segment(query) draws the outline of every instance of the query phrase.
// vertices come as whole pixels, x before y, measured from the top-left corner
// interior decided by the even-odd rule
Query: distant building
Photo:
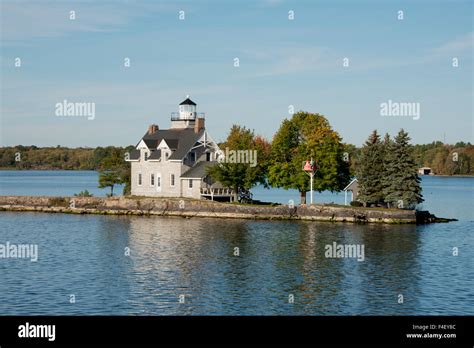
[[[351,204],[349,203],[351,202],[355,200],[356,200],[359,194],[359,189],[358,182],[357,178],[355,178],[343,189],[345,194],[345,205]],[[348,203],[347,197],[347,193],[350,192],[351,194],[351,198],[350,202]]]
[[[212,180],[206,173],[206,168],[217,164],[218,159],[223,153],[205,129],[204,114],[196,113],[196,104],[188,97],[179,104],[179,113],[171,113],[171,127],[167,129],[161,129],[155,124],[150,125],[147,131],[130,154],[128,161],[131,162],[131,194],[138,196],[173,197],[187,197],[199,199],[203,198],[232,200],[233,191],[224,187],[219,183]]]
[[[418,169],[418,174],[423,175],[434,175],[434,174],[431,168],[429,167],[422,167]]]

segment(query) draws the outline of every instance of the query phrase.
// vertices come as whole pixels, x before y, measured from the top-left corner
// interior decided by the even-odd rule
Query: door
[[[156,176],[156,188],[157,192],[161,192],[162,186],[162,182],[161,173],[157,173]]]

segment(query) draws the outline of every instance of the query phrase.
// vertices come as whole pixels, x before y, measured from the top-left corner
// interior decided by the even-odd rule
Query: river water
[[[419,226],[411,225],[361,225],[345,223],[283,222],[193,218],[106,216],[0,212],[0,244],[37,244],[38,260],[34,262],[27,258],[0,258],[0,314],[9,315],[237,315],[474,315],[474,241],[473,226],[474,178],[448,177],[424,177],[422,183],[425,200],[423,207],[439,216],[457,218],[457,222]],[[93,172],[32,172],[0,171],[0,195],[71,195],[85,189],[97,195],[104,195],[106,191],[97,189],[97,174]],[[356,244],[364,247],[364,261],[354,258],[326,258],[326,245],[339,244]],[[258,199],[286,203],[290,199],[298,200],[298,192],[256,188],[253,196]],[[316,201],[343,203],[344,194],[316,193]]]

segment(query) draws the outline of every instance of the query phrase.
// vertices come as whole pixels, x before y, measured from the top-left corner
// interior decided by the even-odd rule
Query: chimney
[[[195,122],[194,131],[195,133],[199,133],[200,130],[205,128],[205,120],[204,118],[200,118],[198,117]]]
[[[157,132],[159,128],[158,125],[154,124],[153,124],[149,126],[148,129],[148,134],[153,134]]]

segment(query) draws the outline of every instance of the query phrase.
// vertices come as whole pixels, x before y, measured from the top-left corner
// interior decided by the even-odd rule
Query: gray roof
[[[207,175],[206,170],[207,167],[210,167],[215,165],[219,162],[214,161],[210,162],[206,161],[201,161],[197,163],[191,168],[183,174],[182,173],[181,178],[202,178],[206,176]]]
[[[140,159],[140,150],[134,150],[130,151],[130,160],[136,160]]]
[[[143,138],[144,141],[148,148],[156,148],[157,146],[156,142],[153,140],[151,140]]]
[[[178,139],[168,139],[166,138],[164,139],[167,144],[171,150],[176,150],[178,146]]]
[[[159,160],[161,157],[161,150],[153,150],[152,152],[151,150],[150,157],[149,155],[148,160]]]
[[[168,160],[182,160],[203,134],[205,130],[203,129],[196,134],[193,128],[175,128],[177,129],[159,130],[152,134],[148,134],[148,132],[144,135],[142,139],[149,148],[156,148],[163,139],[165,140],[168,145],[173,151]]]

